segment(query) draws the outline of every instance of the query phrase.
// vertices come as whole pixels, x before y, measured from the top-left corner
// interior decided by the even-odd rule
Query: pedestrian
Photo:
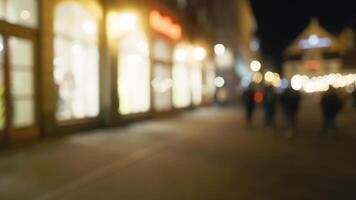
[[[271,85],[267,85],[264,89],[264,95],[263,104],[265,116],[265,125],[268,127],[274,126],[275,124],[274,119],[275,121],[275,116],[277,101],[278,98],[276,93]]]
[[[330,130],[336,131],[337,126],[336,125],[336,118],[342,109],[342,101],[336,90],[333,88],[331,88],[321,96],[321,106],[323,117],[323,121],[322,130],[324,134],[329,134]]]
[[[253,84],[250,84],[248,88],[244,91],[242,96],[243,98],[243,102],[245,109],[245,117],[247,126],[251,126],[252,119],[255,108],[255,104],[256,104],[254,100],[255,92],[256,92],[254,87]]]
[[[355,89],[352,94],[352,103],[353,101],[352,106],[355,110],[356,108],[356,89]]]
[[[285,125],[286,129],[286,136],[291,136],[296,133],[296,128],[297,128],[296,124],[297,116],[299,109],[301,97],[301,95],[299,91],[294,90],[290,87],[289,87],[281,94],[280,101],[281,105],[284,116]]]

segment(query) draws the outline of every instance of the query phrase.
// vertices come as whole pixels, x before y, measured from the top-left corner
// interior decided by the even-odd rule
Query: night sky
[[[314,16],[318,18],[322,26],[332,33],[338,33],[346,27],[350,27],[356,30],[356,0],[336,0],[332,1],[312,0],[251,0],[252,5],[258,24],[258,35],[261,41],[263,55],[266,56],[280,64],[282,53],[286,48],[304,29],[309,23],[310,19]]]

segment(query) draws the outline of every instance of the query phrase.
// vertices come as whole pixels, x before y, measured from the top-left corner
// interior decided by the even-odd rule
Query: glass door
[[[1,137],[13,140],[30,138],[37,134],[36,111],[36,104],[34,68],[35,63],[34,46],[33,40],[15,36],[0,35],[0,127]]]
[[[31,40],[15,37],[9,37],[8,41],[9,49],[9,60],[10,90],[10,102],[12,109],[11,118],[11,126],[14,128],[21,128],[30,127],[35,124],[35,103],[34,82],[34,65],[33,44]]]

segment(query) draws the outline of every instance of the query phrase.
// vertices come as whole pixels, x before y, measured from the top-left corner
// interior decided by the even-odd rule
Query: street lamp
[[[214,51],[216,55],[221,55],[225,54],[226,49],[224,45],[222,44],[216,44],[214,47]]]
[[[206,57],[207,53],[205,49],[201,47],[195,47],[193,51],[193,55],[195,60],[199,61],[203,61]]]
[[[261,63],[259,61],[255,60],[251,62],[250,67],[253,72],[258,72],[261,68]]]

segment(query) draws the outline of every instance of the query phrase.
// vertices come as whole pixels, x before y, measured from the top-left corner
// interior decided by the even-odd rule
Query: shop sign
[[[173,20],[171,17],[164,15],[158,11],[156,10],[154,10],[150,12],[149,21],[150,27],[154,30],[173,40],[177,40],[181,38],[182,36],[182,27],[178,24],[173,22]]]

